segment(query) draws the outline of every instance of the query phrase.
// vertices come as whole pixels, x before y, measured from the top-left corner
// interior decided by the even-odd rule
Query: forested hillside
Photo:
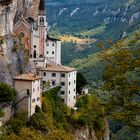
[[[62,62],[78,68],[78,70],[82,71],[90,83],[100,82],[102,75],[103,63],[98,61],[97,55],[105,48],[112,46],[107,42],[115,42],[120,39],[128,37],[132,32],[137,31],[140,27],[140,1],[138,0],[88,0],[84,1],[80,0],[81,1],[73,0],[68,1],[53,0],[46,1],[47,11],[47,18],[49,22],[50,34],[60,37],[63,41],[62,50]],[[82,42],[78,42],[79,38],[84,39]],[[64,35],[66,38],[64,41],[62,38]],[[72,37],[77,38],[75,39],[68,40]],[[52,11],[53,8],[53,13]]]

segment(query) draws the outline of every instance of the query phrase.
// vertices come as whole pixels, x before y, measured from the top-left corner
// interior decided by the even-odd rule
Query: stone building
[[[40,81],[41,81],[40,77],[39,77],[34,74],[28,73],[26,74],[22,74],[20,75],[15,77],[14,80],[14,86],[17,92],[16,100],[15,102],[15,106],[16,112],[22,112],[26,113],[29,118],[34,112],[35,114],[35,110],[36,106],[40,107],[41,109],[42,103],[42,90],[40,85]]]
[[[30,17],[30,16],[25,18],[21,17],[21,19],[16,22],[14,26],[14,32],[19,36],[20,36],[24,45],[25,49],[27,49],[30,57],[31,72],[38,73],[42,78],[42,80],[45,85],[49,83],[50,83],[49,86],[53,87],[60,84],[61,88],[62,86],[60,95],[61,95],[63,101],[70,107],[74,107],[74,106],[76,102],[76,70],[73,68],[67,67],[62,65],[61,62],[61,41],[52,37],[50,37],[47,33],[46,11],[45,4],[45,0],[40,0],[40,2],[38,10],[38,17],[36,18]],[[42,75],[45,73],[46,76]],[[43,87],[44,89],[45,91],[45,87]]]
[[[38,71],[41,78],[42,76],[43,90],[45,91],[49,89],[53,88],[57,86],[61,86],[61,89],[59,94],[61,97],[64,103],[70,107],[74,107],[76,102],[76,73],[77,73],[75,68],[73,68],[61,65],[52,64],[48,64],[47,67],[43,68],[38,68]]]
[[[59,64],[60,66],[61,62],[61,41],[58,39],[57,39],[47,36],[46,45],[44,50],[44,54],[46,58],[48,65],[49,63],[54,64]]]

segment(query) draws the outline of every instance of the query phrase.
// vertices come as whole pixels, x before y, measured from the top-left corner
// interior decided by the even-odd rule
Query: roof
[[[53,38],[48,35],[47,36],[47,40],[56,41],[62,41],[59,39]]]
[[[71,67],[61,65],[51,64],[47,64],[47,67],[45,68],[41,67],[37,68],[42,71],[46,71],[59,72],[64,72],[68,73],[69,72],[76,71],[76,69]]]
[[[27,74],[22,74],[18,76],[14,77],[14,80],[29,81],[33,81],[38,80],[41,78],[36,75],[37,74],[25,73]]]
[[[40,11],[44,11],[45,9],[45,0],[40,0],[39,9]]]

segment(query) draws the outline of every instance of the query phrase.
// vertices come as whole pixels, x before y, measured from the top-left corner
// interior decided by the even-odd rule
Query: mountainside
[[[138,30],[140,27],[140,0],[85,0],[87,1],[81,0],[80,1],[74,0],[67,1],[57,0],[46,0],[47,12],[47,16],[50,28],[50,34],[58,36],[61,38],[64,36],[68,38],[75,37],[79,38],[75,41],[73,38],[70,42],[68,39],[63,42],[62,49],[62,57],[63,63],[69,64],[77,68],[85,75],[90,83],[96,82],[100,82],[102,75],[103,66],[102,62],[97,61],[98,57],[97,56],[102,50],[103,44],[105,44],[105,47],[110,47],[106,43],[107,40],[112,40],[115,42],[120,39],[124,38],[130,35],[134,31]],[[97,40],[94,42],[87,41],[87,42],[80,45],[77,40],[80,38],[81,39],[92,39]],[[100,42],[100,45],[97,44]]]
[[[140,19],[140,1],[138,0],[84,0],[79,0],[81,1],[73,0],[68,1],[56,0],[48,0],[46,1],[49,25],[54,28],[53,29],[53,30],[57,30],[61,33],[66,34],[70,33],[71,34],[79,34],[82,36],[88,36],[93,38],[108,39],[108,38],[117,39],[125,35],[131,31],[135,28],[137,28],[137,26],[140,22],[139,17]],[[52,11],[53,8],[53,13]]]

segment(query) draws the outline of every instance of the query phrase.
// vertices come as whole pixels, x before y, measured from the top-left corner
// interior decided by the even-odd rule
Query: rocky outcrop
[[[76,130],[76,140],[99,140],[99,138],[98,138],[96,133],[93,129],[91,133],[90,134],[88,127],[85,128],[83,128]],[[110,134],[108,122],[106,118],[104,118],[103,122],[104,120],[104,129],[102,135],[101,134],[100,139],[105,140],[109,140],[110,138]]]
[[[8,0],[10,1],[4,0],[6,1],[0,2],[0,82],[5,82],[12,85],[13,81],[12,82],[12,77],[18,72],[20,71],[25,72],[29,71],[29,64],[26,62],[25,64],[26,59],[25,50],[20,48],[21,45],[19,41],[18,42],[17,46],[19,47],[16,52],[13,52],[13,48],[15,40],[15,39],[13,36],[13,24],[21,18],[26,18],[31,17],[35,19],[37,17],[39,2],[41,0]]]
[[[40,0],[10,0],[12,1],[8,4],[2,4],[2,2],[0,2],[0,36],[2,36],[12,33],[13,29],[13,24],[18,20],[23,17],[25,18],[29,17],[36,18],[37,16],[38,9],[39,3]]]

